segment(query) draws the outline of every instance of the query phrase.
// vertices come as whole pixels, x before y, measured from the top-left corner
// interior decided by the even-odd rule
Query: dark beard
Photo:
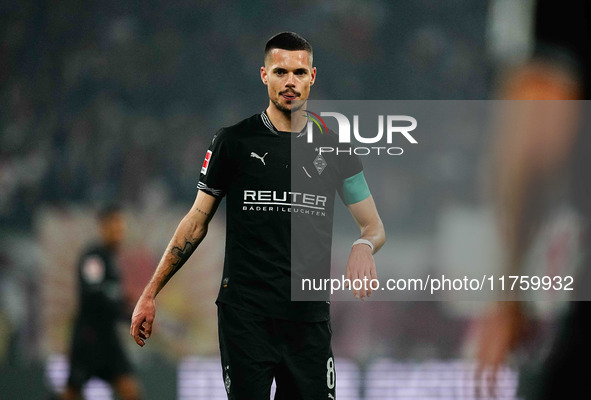
[[[290,109],[284,106],[277,101],[271,99],[271,101],[279,111],[283,113],[287,118],[291,119],[291,113],[295,111],[298,111],[303,107],[304,103],[303,101],[292,102],[292,108]]]

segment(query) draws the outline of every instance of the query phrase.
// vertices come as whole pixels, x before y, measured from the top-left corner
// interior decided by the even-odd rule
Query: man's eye
[[[276,71],[276,74],[280,76],[283,75],[284,75],[284,71]]]

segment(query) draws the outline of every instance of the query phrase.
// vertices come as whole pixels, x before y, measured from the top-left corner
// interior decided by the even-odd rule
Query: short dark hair
[[[313,50],[311,45],[305,38],[298,34],[294,32],[282,32],[275,35],[268,40],[265,47],[265,59],[270,51],[274,49],[280,49],[292,51],[303,50],[307,51],[312,57],[313,53]]]
[[[100,222],[104,221],[115,214],[121,213],[123,209],[122,206],[118,203],[107,203],[99,208],[96,215],[97,216],[97,220]]]

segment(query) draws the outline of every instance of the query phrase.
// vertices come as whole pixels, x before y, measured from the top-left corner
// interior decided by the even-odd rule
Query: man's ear
[[[315,82],[316,75],[317,71],[316,67],[313,67],[312,69],[311,76],[311,80],[310,85],[313,85]]]
[[[267,75],[267,74],[266,70],[264,66],[262,66],[260,71],[261,77],[262,82],[266,85],[268,84]]]

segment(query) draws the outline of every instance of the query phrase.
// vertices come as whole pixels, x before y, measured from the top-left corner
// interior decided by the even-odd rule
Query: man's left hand
[[[371,248],[365,244],[357,244],[352,247],[347,264],[346,271],[347,286],[348,288],[352,285],[355,298],[363,300],[367,297],[371,297],[372,292],[371,287],[371,279],[377,279],[377,275],[374,258],[373,257]],[[361,288],[359,289],[360,284],[355,285],[355,280],[361,281]],[[351,284],[347,284],[350,280]]]

